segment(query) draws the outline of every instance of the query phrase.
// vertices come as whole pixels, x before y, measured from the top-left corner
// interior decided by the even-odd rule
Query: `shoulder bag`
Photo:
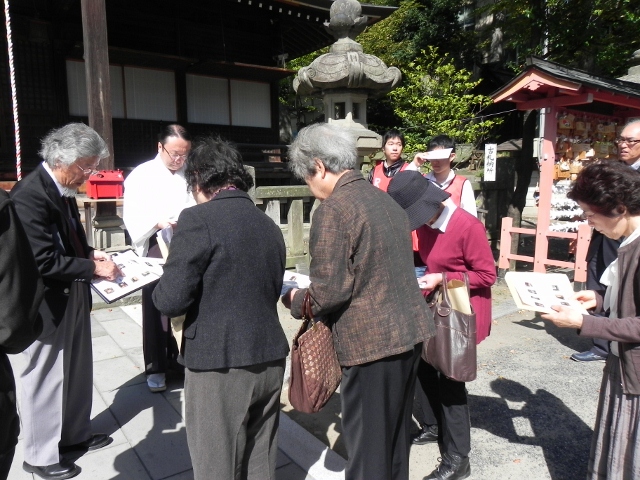
[[[475,381],[477,373],[476,330],[476,315],[469,301],[469,283],[467,273],[464,274],[464,282],[453,280],[449,283],[444,272],[442,283],[431,299],[429,305],[433,312],[436,331],[435,336],[430,339],[423,354],[423,359],[447,377],[460,382]],[[458,293],[451,291],[461,289]]]
[[[331,330],[320,320],[314,320],[311,310],[311,302],[308,289],[304,297],[302,309],[303,315],[303,323],[293,340],[291,352],[291,365],[289,391],[289,400],[294,409],[307,413],[315,413],[321,410],[340,384],[342,374],[333,343]]]

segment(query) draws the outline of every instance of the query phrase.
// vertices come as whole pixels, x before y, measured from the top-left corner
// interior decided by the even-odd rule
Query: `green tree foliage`
[[[464,7],[469,3],[465,0],[368,0],[367,3],[399,7],[391,16],[377,23],[363,32],[356,40],[362,44],[365,52],[379,57],[389,66],[396,66],[403,72],[405,67],[419,55],[420,51],[435,46],[440,52],[449,53],[451,59],[460,67],[470,67],[475,52],[475,38],[472,31],[467,31],[459,20]],[[367,107],[367,118],[371,129],[381,132],[400,125],[401,120],[394,112],[394,105],[388,96],[375,99],[369,99]]]
[[[437,47],[441,52],[448,53],[459,66],[469,66],[474,56],[476,39],[473,31],[465,29],[460,17],[469,2],[465,0],[369,0],[365,3],[399,7],[391,16],[369,28],[356,39],[362,44],[366,52],[378,56],[389,65],[400,66],[412,61],[420,51],[429,47]]]
[[[507,55],[508,64],[516,71],[520,70],[527,56],[534,55],[569,66],[598,74],[616,77],[625,74],[631,54],[640,47],[640,0],[497,0],[478,10],[493,16],[493,21],[478,31],[483,49],[487,50],[495,36],[495,27],[499,28],[503,44],[511,55]]]
[[[403,84],[388,94],[394,108],[395,114],[400,118],[407,143],[406,151],[424,151],[429,138],[439,134],[446,134],[463,143],[480,144],[486,139],[492,128],[502,121],[498,118],[477,118],[481,111],[492,102],[488,96],[474,94],[473,89],[481,82],[472,80],[472,72],[456,67],[449,54],[441,54],[437,48],[431,47],[423,51],[403,69]]]

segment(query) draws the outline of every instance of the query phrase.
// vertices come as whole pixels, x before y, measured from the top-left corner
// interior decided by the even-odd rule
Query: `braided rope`
[[[4,0],[4,7],[8,52],[10,76],[10,81],[12,96],[13,114],[15,129],[16,166],[16,172],[17,180],[20,181],[22,177],[21,166],[21,157],[20,134],[18,115],[18,109],[17,94],[15,78],[15,73],[13,53],[13,46],[11,32],[11,23],[9,11],[9,0]]]

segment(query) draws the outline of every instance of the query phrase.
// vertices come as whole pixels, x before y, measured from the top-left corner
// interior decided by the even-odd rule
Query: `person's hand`
[[[419,167],[423,165],[427,160],[426,155],[426,153],[418,153],[414,156],[413,163],[418,167]]]
[[[156,228],[160,230],[161,230],[167,227],[167,226],[171,226],[172,230],[176,228],[178,223],[174,220],[165,220],[167,221],[162,221],[157,223]]]
[[[442,273],[429,273],[417,279],[421,289],[426,290],[433,290],[442,283]]]
[[[292,288],[292,289],[286,292],[281,298],[281,300],[283,304],[286,308],[291,309],[291,306],[292,300],[294,296],[298,289],[299,288]]]
[[[93,260],[104,261],[111,261],[111,255],[103,251],[97,250],[92,250],[91,255],[90,253],[89,258]]]
[[[556,312],[552,313],[542,314],[541,317],[546,320],[549,320],[557,326],[563,328],[570,328],[581,329],[583,321],[583,316],[580,312],[568,307],[557,305],[550,306]]]
[[[106,279],[106,280],[113,281],[117,278],[126,276],[124,274],[113,261],[109,260],[104,260],[94,259],[95,268],[94,272],[94,276]]]
[[[574,294],[573,299],[579,301],[586,310],[592,309],[596,307],[596,296],[595,291],[591,290],[582,290]]]

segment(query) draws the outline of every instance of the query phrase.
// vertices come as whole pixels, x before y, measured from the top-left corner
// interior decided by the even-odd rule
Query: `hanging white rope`
[[[9,0],[4,0],[5,26],[6,24],[7,42],[9,63],[10,81],[12,96],[13,112],[15,136],[16,162],[16,170],[17,180],[20,181],[22,177],[21,168],[21,158],[20,133],[18,115],[18,108],[16,88],[14,63],[13,54],[13,48],[11,32],[11,24],[9,10]]]

